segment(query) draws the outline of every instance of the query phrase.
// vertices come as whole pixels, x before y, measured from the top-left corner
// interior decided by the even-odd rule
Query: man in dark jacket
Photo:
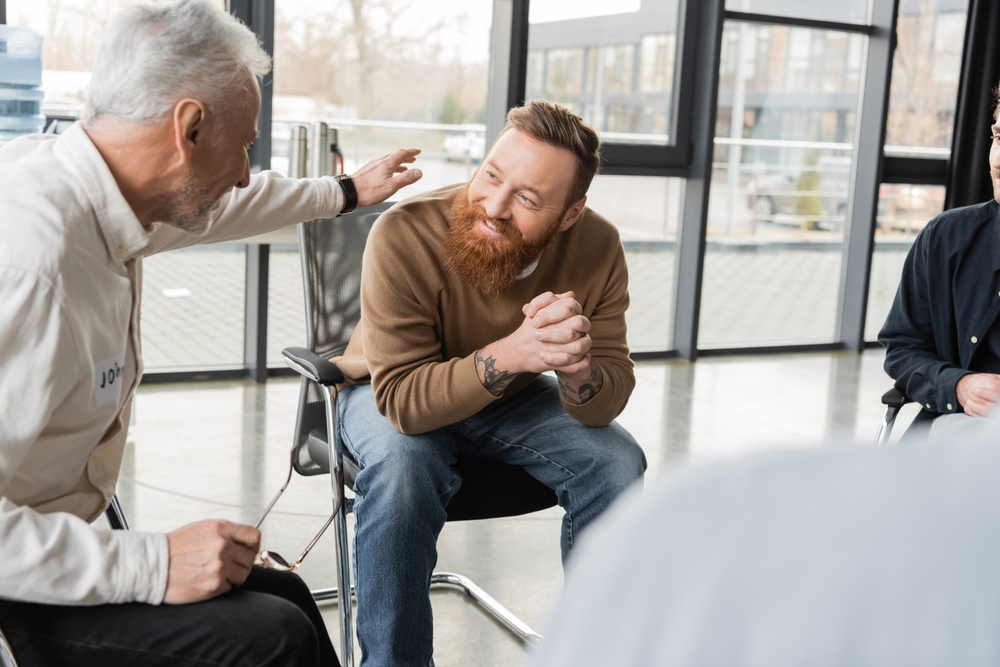
[[[994,191],[994,200],[945,212],[931,221],[918,236],[905,262],[900,285],[879,339],[886,349],[885,369],[900,390],[924,408],[915,422],[932,422],[931,432],[934,436],[977,427],[975,418],[985,415],[1000,398],[1000,292],[1000,124],[998,107],[990,134],[992,143],[989,164]]]

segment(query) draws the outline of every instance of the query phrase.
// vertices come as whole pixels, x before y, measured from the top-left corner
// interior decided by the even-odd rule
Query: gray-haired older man
[[[250,176],[247,149],[255,139],[260,97],[255,78],[269,71],[269,60],[250,31],[206,0],[187,1],[129,8],[111,25],[94,67],[86,118],[58,137],[32,135],[0,148],[0,430],[0,623],[23,665],[299,665],[336,664],[332,645],[309,593],[296,577],[251,570],[261,537],[254,527],[215,520],[198,522],[166,534],[96,530],[88,524],[99,517],[115,491],[134,391],[142,372],[139,329],[142,259],[149,254],[208,241],[235,239],[377,203],[420,177],[420,170],[406,170],[418,150],[401,150],[362,167],[353,176],[354,189],[331,178],[290,180],[268,172]]]

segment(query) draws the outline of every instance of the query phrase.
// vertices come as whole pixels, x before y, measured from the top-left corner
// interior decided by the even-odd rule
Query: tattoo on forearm
[[[559,381],[560,393],[566,402],[573,405],[582,405],[594,397],[599,392],[603,385],[603,374],[599,367],[595,363],[591,363],[591,373],[589,382],[586,381],[578,386],[571,380],[564,381],[560,376]]]
[[[500,396],[505,388],[509,385],[516,375],[508,371],[502,370],[498,370],[495,365],[497,360],[492,356],[484,358],[480,352],[475,352],[475,364],[478,376],[484,387],[495,396]]]

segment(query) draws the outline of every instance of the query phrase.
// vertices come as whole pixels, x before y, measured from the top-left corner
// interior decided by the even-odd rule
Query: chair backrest
[[[326,358],[342,354],[360,318],[360,294],[362,258],[369,231],[377,218],[393,205],[391,201],[361,209],[343,217],[310,221],[298,225],[299,248],[303,277],[307,339],[305,347]],[[325,427],[325,407],[321,385],[302,379],[295,436],[297,451],[295,469],[302,475],[313,475],[328,472],[325,466],[318,465],[308,453],[308,435],[314,428]]]

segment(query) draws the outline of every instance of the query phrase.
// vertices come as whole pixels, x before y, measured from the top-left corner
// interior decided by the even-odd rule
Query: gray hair
[[[262,77],[270,71],[271,59],[260,46],[256,35],[234,17],[205,0],[182,0],[178,2],[130,6],[120,11],[109,26],[97,55],[88,92],[84,121],[87,125],[104,116],[113,116],[129,122],[144,124],[156,122],[169,115],[178,101],[186,97],[197,99],[219,116],[227,116],[247,106],[253,76]]]

